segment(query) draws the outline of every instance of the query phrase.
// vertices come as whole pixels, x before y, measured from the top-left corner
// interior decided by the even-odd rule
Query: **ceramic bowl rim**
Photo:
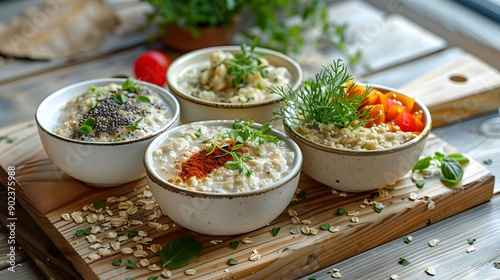
[[[184,92],[177,87],[178,83],[171,82],[178,78],[178,73],[173,72],[177,66],[177,65],[185,63],[199,56],[207,55],[214,51],[219,50],[235,52],[240,50],[240,46],[232,45],[228,45],[222,46],[209,47],[189,52],[180,56],[172,62],[167,71],[167,80],[168,86],[177,97],[202,105],[219,108],[244,109],[259,107],[280,102],[283,98],[279,97],[259,102],[243,103],[234,103],[210,101],[205,100],[194,97],[191,95]],[[271,55],[290,63],[298,73],[297,80],[291,87],[294,90],[298,89],[304,80],[304,74],[302,68],[298,62],[290,56],[274,50],[261,47],[257,47],[254,49],[267,55]]]
[[[423,113],[425,118],[425,125],[423,130],[418,136],[411,140],[398,146],[376,150],[354,150],[342,148],[329,147],[312,141],[295,131],[289,121],[285,120],[283,121],[284,129],[291,138],[312,148],[333,154],[337,154],[353,156],[370,156],[388,154],[396,153],[402,150],[405,150],[418,144],[427,138],[431,131],[432,123],[431,115],[429,109],[417,98],[415,98],[415,103],[419,106]],[[368,85],[375,89],[380,89],[387,92],[392,91],[406,96],[410,96],[403,91],[389,87],[368,83],[355,83],[364,86]]]
[[[63,95],[69,90],[73,88],[85,85],[91,86],[92,84],[122,82],[126,80],[125,78],[103,78],[99,79],[95,79],[87,80],[71,84],[57,90],[46,97],[42,101],[37,107],[35,114],[35,120],[38,127],[49,136],[56,139],[64,142],[89,146],[120,146],[149,140],[164,132],[174,125],[179,118],[180,120],[180,106],[174,95],[166,89],[150,83],[138,80],[136,81],[157,92],[164,101],[172,108],[171,117],[167,123],[160,129],[150,134],[134,139],[130,139],[117,142],[92,142],[68,138],[57,134],[43,124],[39,120],[39,115],[43,113],[41,111],[42,105],[49,104],[52,100],[58,96]]]
[[[285,186],[297,176],[300,176],[303,159],[302,153],[298,145],[289,137],[284,133],[272,128],[271,129],[272,134],[277,136],[280,140],[284,141],[289,148],[294,152],[294,163],[291,170],[286,176],[271,184],[262,188],[239,193],[213,193],[188,190],[184,188],[168,182],[159,176],[152,168],[152,154],[154,149],[162,142],[173,133],[193,125],[217,125],[226,126],[230,125],[235,121],[231,120],[207,120],[180,125],[161,134],[150,143],[146,150],[143,161],[146,172],[147,178],[152,181],[165,190],[192,197],[211,198],[216,198],[220,199],[225,198],[232,199],[253,196],[273,191]],[[254,126],[259,128],[261,124],[254,123]]]

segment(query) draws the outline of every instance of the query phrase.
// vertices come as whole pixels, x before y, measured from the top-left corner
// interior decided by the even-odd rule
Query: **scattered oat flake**
[[[425,270],[425,271],[428,275],[433,276],[437,275],[436,274],[436,272],[434,268],[430,267]]]
[[[149,265],[148,268],[149,271],[157,271],[161,270],[161,267],[156,264],[151,264],[153,265]],[[197,272],[195,271],[194,271],[195,273]],[[193,275],[192,273],[191,275]]]
[[[254,242],[253,241],[250,237],[246,237],[242,239],[241,242],[246,244],[250,244]]]
[[[249,258],[250,261],[255,261],[259,260],[261,256],[258,252],[257,249],[253,249],[252,252],[252,253]]]
[[[440,240],[439,238],[433,238],[435,239],[431,239],[428,243],[429,246],[431,247],[435,247],[439,244]]]
[[[185,273],[183,274],[188,275],[194,275],[198,272],[197,271],[193,269],[189,269],[183,272]]]
[[[355,216],[359,215],[360,212],[356,210],[349,210],[347,213],[348,216]]]
[[[418,198],[418,194],[414,192],[413,192],[408,195],[408,199],[412,200],[413,201],[417,199]]]
[[[296,210],[295,210],[291,208],[289,209],[288,210],[288,215],[292,217],[295,216],[297,216],[297,214]]]
[[[295,225],[291,227],[290,232],[290,233],[295,235],[296,234],[300,233],[301,231],[300,226],[296,225]]]
[[[467,253],[470,253],[475,251],[476,250],[475,247],[471,246],[469,246],[466,250]]]
[[[66,221],[70,221],[71,220],[71,216],[67,213],[65,213],[61,215],[61,218]]]
[[[223,242],[223,240],[211,240],[210,243],[214,245],[216,245]]]
[[[339,271],[336,271],[332,272],[331,277],[332,275],[332,278],[340,279],[342,277]]]
[[[430,199],[427,204],[427,208],[430,210],[434,209],[435,207],[435,203],[434,201]]]
[[[169,270],[163,270],[161,274],[162,274],[162,276],[168,279],[168,278],[172,278],[173,276],[171,271]]]
[[[340,228],[339,226],[333,227],[333,226],[329,228],[329,231],[333,233],[339,232]]]
[[[353,223],[358,223],[360,220],[358,217],[354,216],[352,217],[351,217],[350,221]]]
[[[390,276],[390,280],[396,280],[400,277],[396,274],[393,274]]]
[[[346,192],[342,192],[338,194],[340,195],[338,196],[343,197],[347,197],[347,193]]]

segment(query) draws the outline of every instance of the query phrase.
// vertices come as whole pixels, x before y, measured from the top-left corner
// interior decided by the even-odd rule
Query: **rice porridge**
[[[220,126],[216,127],[198,125],[200,126],[188,126],[184,129],[176,132],[165,140],[160,147],[153,152],[154,167],[158,175],[167,181],[180,187],[195,191],[219,193],[238,193],[263,188],[277,181],[287,175],[292,170],[295,154],[281,141],[274,143],[267,142],[255,147],[246,142],[237,150],[243,157],[247,157],[245,164],[252,170],[251,174],[241,173],[237,170],[231,170],[225,165],[233,160],[232,156],[221,149],[209,150],[216,136],[229,132],[229,128]],[[225,148],[230,149],[236,145],[231,140],[225,139],[218,144]]]
[[[232,84],[233,76],[227,72],[231,64],[226,61],[235,57],[232,53],[219,50],[210,54],[209,63],[195,66],[179,77],[179,87],[184,91],[199,99],[210,101],[229,103],[246,103],[259,102],[278,98],[279,97],[271,92],[271,87],[285,87],[290,81],[291,75],[285,67],[277,67],[270,65],[268,61],[264,58],[259,59],[261,65],[265,67],[263,71],[266,78],[259,71],[249,74],[247,81],[235,86]]]
[[[145,86],[138,85],[134,79],[128,79],[121,85],[113,83],[102,87],[91,87],[85,92],[68,102],[63,108],[54,132],[61,136],[78,140],[98,142],[115,142],[136,139],[151,134],[160,129],[170,120],[171,114],[164,100],[155,92]]]

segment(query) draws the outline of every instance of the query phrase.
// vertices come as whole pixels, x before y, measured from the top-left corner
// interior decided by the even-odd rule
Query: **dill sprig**
[[[320,124],[333,124],[337,126],[352,129],[365,125],[373,119],[369,117],[371,107],[368,106],[361,108],[360,107],[371,88],[367,87],[363,93],[359,94],[348,94],[355,88],[356,84],[352,82],[347,89],[346,83],[352,81],[352,77],[347,71],[347,67],[343,64],[341,60],[337,60],[327,67],[323,67],[321,71],[315,75],[315,79],[311,81],[305,81],[302,87],[293,91],[289,85],[287,91],[282,87],[273,87],[272,92],[282,97],[283,102],[278,111],[274,113],[276,119],[285,119],[294,125],[299,125],[304,124],[308,126],[314,126]]]
[[[249,177],[253,172],[247,165],[245,162],[253,158],[243,154],[238,151],[241,148],[246,144],[254,147],[258,149],[261,144],[268,143],[278,143],[279,141],[277,137],[266,133],[272,129],[268,123],[262,125],[258,131],[251,126],[255,122],[252,120],[244,120],[240,118],[234,121],[231,130],[217,135],[211,139],[207,140],[211,142],[210,146],[206,149],[207,155],[211,154],[217,149],[219,149],[225,153],[224,155],[228,154],[232,156],[232,161],[229,161],[224,165],[231,170],[237,170],[240,174],[244,174]],[[228,145],[228,141],[232,141],[232,145]],[[198,135],[201,135],[201,131],[198,131]]]
[[[247,84],[250,74],[260,73],[263,78],[267,78],[267,73],[264,71],[267,66],[263,64],[263,62],[261,59],[262,54],[256,51],[255,50],[255,43],[253,46],[249,46],[246,44],[241,44],[241,52],[235,54],[233,58],[228,58],[224,59],[221,63],[226,64],[227,68],[227,75],[232,76],[231,85],[234,89],[241,84]]]

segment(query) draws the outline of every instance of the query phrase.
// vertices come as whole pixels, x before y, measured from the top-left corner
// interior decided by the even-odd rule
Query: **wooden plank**
[[[424,104],[428,107],[432,115],[433,126],[436,127],[457,121],[462,119],[498,109],[500,106],[500,72],[470,54],[465,54],[454,61],[399,88],[422,100]]]
[[[420,279],[446,280],[453,279],[500,279],[500,269],[495,268],[495,263],[500,264],[500,214],[500,195],[495,195],[490,201],[420,230],[410,233],[413,241],[409,244],[404,243],[404,238],[399,238],[368,251],[338,263],[333,264],[310,275],[309,279],[314,277],[318,280],[332,280],[332,276],[327,272],[335,269],[339,269],[343,280],[376,279],[389,279],[390,275],[395,274],[401,279],[415,280]],[[470,253],[465,252],[469,245],[467,241],[470,237],[477,240],[473,245],[477,251]],[[440,244],[436,247],[430,248],[426,242],[434,238],[440,238]],[[429,267],[433,267],[437,273],[434,277],[427,275],[424,270]],[[410,265],[404,267],[398,263],[400,256],[410,261]],[[300,280],[307,280],[306,276]]]
[[[492,196],[494,178],[484,166],[473,160],[465,168],[465,175],[461,184],[453,189],[445,187],[436,178],[428,180],[424,188],[419,189],[410,181],[409,174],[397,182],[395,190],[388,191],[388,196],[376,198],[387,206],[381,213],[376,213],[370,206],[363,208],[359,207],[365,198],[370,198],[371,193],[352,194],[339,194],[313,180],[303,173],[299,185],[307,194],[306,199],[300,199],[291,207],[297,211],[300,218],[312,220],[312,227],[318,228],[325,223],[340,227],[340,231],[336,233],[320,230],[317,235],[290,234],[291,222],[286,211],[268,226],[241,236],[212,237],[194,233],[174,224],[168,217],[164,216],[157,221],[170,226],[167,231],[158,232],[145,224],[134,226],[130,229],[147,231],[153,242],[164,245],[174,238],[187,235],[199,240],[203,245],[202,254],[192,263],[182,268],[171,270],[175,276],[182,276],[185,269],[192,268],[198,271],[196,276],[206,279],[230,278],[239,279],[245,277],[251,279],[274,278],[296,278],[345,259],[446,218],[489,200]],[[147,186],[144,179],[116,188],[105,190],[91,188],[61,173],[47,158],[41,147],[35,126],[24,123],[0,129],[0,135],[6,135],[15,139],[12,143],[0,142],[0,163],[4,170],[9,166],[16,166],[16,179],[18,183],[16,197],[21,204],[85,279],[122,279],[128,276],[136,278],[158,275],[143,268],[127,270],[123,267],[111,267],[111,262],[116,256],[138,262],[139,258],[115,252],[94,262],[87,258],[93,251],[84,237],[75,238],[76,230],[92,226],[85,222],[79,225],[61,219],[61,214],[79,210],[85,205],[100,201],[105,201],[107,197],[124,195],[132,201],[137,202],[137,195],[142,193]],[[441,151],[447,153],[455,150],[445,142],[432,134],[427,144],[426,153]],[[348,216],[336,216],[335,211],[340,207],[349,210],[360,210],[360,223],[351,223]],[[427,196],[437,204],[433,210],[428,209],[426,200],[410,201],[406,199],[410,192],[416,192],[422,197]],[[254,244],[241,244],[236,250],[229,247],[228,242],[251,236]],[[260,260],[254,262],[247,260],[253,249],[257,249],[262,256]],[[226,265],[228,258],[236,258],[240,263],[234,267]],[[149,251],[149,263],[159,263],[159,258]],[[273,227],[282,227],[280,233],[274,237],[269,233]],[[135,247],[136,243],[129,239],[122,247]],[[210,242],[218,238],[223,241],[215,245]],[[116,212],[116,204],[106,204]],[[144,218],[151,212],[143,211]]]

